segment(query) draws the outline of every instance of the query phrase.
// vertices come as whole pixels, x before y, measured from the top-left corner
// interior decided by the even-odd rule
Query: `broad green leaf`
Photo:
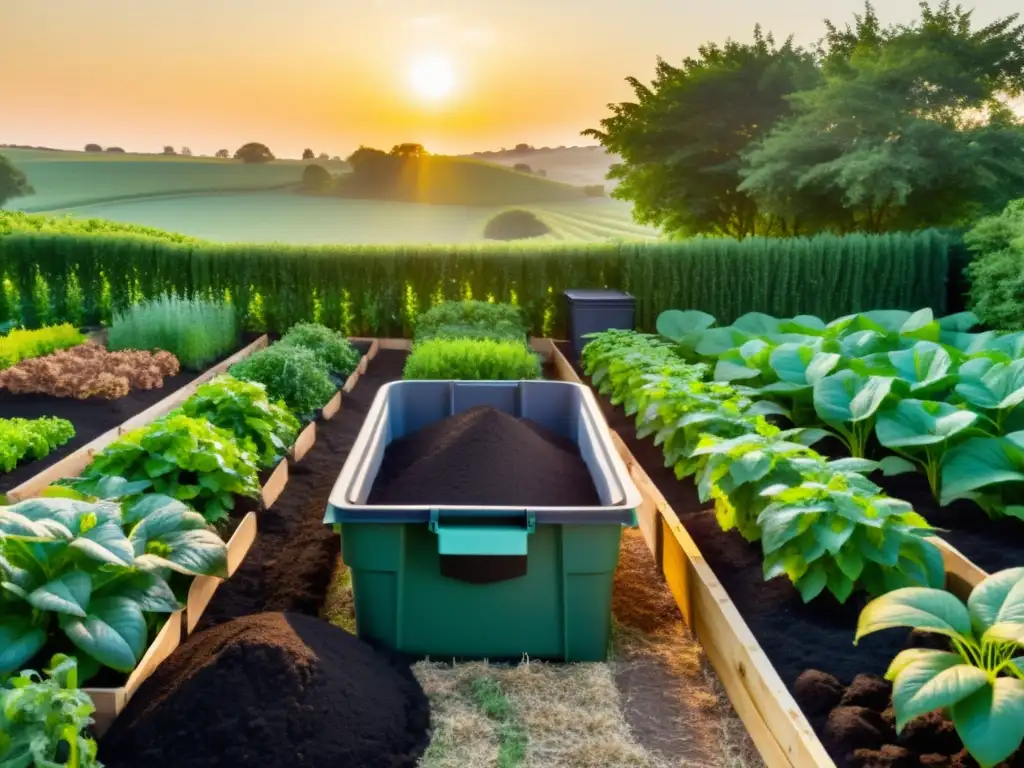
[[[764,477],[772,467],[772,457],[759,449],[744,454],[731,464],[730,473],[737,484],[753,482]]]
[[[872,417],[889,394],[894,380],[892,377],[863,377],[847,369],[824,378],[814,386],[814,405],[819,417],[824,421],[830,423],[843,423],[860,421]]]
[[[968,439],[945,454],[942,461],[942,485],[941,504],[945,506],[957,499],[989,486],[1005,483],[1024,481],[1024,452],[1008,437],[981,437]]]
[[[926,630],[950,636],[969,636],[971,632],[971,617],[966,607],[953,595],[943,590],[919,587],[909,587],[896,590],[871,601],[860,614],[855,643],[865,635],[885,629],[897,627]]]
[[[958,654],[940,653],[919,657],[904,666],[894,681],[892,697],[896,716],[897,733],[901,731],[910,720],[937,709],[945,708],[965,699],[990,683],[984,670],[968,665]]]
[[[977,414],[971,411],[959,409],[946,403],[911,399],[899,401],[894,408],[879,414],[876,426],[876,435],[883,446],[896,449],[918,447],[940,444],[975,425],[978,420]]]
[[[920,341],[909,349],[890,352],[888,356],[898,375],[914,393],[932,392],[951,387],[957,378],[952,370],[952,360],[948,352],[936,342]]]
[[[935,320],[932,310],[928,307],[913,313],[900,327],[900,335],[910,338],[937,341],[941,331],[940,325]]]
[[[666,310],[659,315],[656,322],[656,328],[659,334],[675,342],[679,343],[713,326],[716,321],[714,317],[706,313],[696,310],[683,311],[679,310]]]
[[[938,320],[939,326],[945,331],[950,331],[962,333],[966,332],[980,324],[980,320],[975,313],[968,311],[964,311],[958,313],[947,315]]]
[[[112,597],[94,601],[86,618],[62,617],[61,626],[68,638],[81,650],[87,653],[104,665],[125,673],[132,672],[145,652],[147,641],[146,621],[140,608],[132,600],[121,597]]]
[[[991,574],[975,587],[969,596],[967,604],[976,630],[981,633],[998,623],[1010,622],[1024,624],[1024,567],[1007,569]]]
[[[141,570],[146,564],[142,564],[139,569],[122,574],[95,592],[94,599],[109,597],[121,597],[130,599],[138,605],[140,609],[146,613],[172,613],[182,608],[166,580],[155,570]]]
[[[740,346],[751,338],[751,335],[730,327],[723,328],[712,328],[702,333],[695,349],[696,353],[702,357],[717,358],[727,351]]]
[[[155,541],[167,549],[161,554],[145,553],[138,558],[141,564],[162,566],[186,575],[205,575],[227,578],[227,548],[224,542],[212,531],[204,529],[194,529],[169,533],[157,538],[148,539],[147,546]]]
[[[40,610],[80,617],[86,616],[92,592],[92,579],[88,573],[81,571],[71,571],[39,587],[28,595],[28,602],[36,608]]]
[[[0,678],[18,671],[27,663],[43,648],[47,641],[48,635],[45,629],[33,626],[28,620],[15,616],[0,617]]]
[[[120,525],[108,520],[91,528],[83,535],[75,539],[70,546],[81,552],[92,560],[113,565],[131,566],[134,559],[132,548]]]
[[[772,504],[761,512],[757,521],[762,530],[762,547],[765,554],[770,553],[782,547],[788,542],[808,529],[815,521],[817,514],[826,512],[831,508],[827,505],[787,506],[783,504]]]
[[[896,476],[901,474],[912,473],[916,471],[916,466],[910,461],[899,456],[891,455],[882,458],[878,463],[879,467],[885,476]]]
[[[858,318],[862,321],[867,321],[867,324],[875,326],[880,330],[890,333],[897,333],[913,317],[909,311],[901,310],[873,310],[860,313]]]
[[[800,594],[804,603],[808,603],[820,594],[826,588],[828,581],[828,576],[825,567],[819,562],[815,562],[810,567],[802,578],[795,585]]]
[[[993,685],[984,687],[952,707],[950,713],[957,732],[968,751],[983,768],[992,768],[1015,752],[1024,740],[1024,681],[1011,678],[997,678]]]
[[[987,410],[1004,410],[1016,407],[1024,401],[1024,358],[1008,363],[995,364],[978,379],[970,378],[959,383],[956,388],[956,392],[974,407]]]
[[[811,386],[832,372],[841,359],[837,353],[818,352],[811,346],[792,343],[787,343],[779,346],[772,351],[770,358],[770,365],[781,382],[792,385]]]
[[[752,335],[761,336],[780,333],[780,322],[778,319],[766,314],[758,312],[750,312],[741,316],[732,324],[732,328],[739,330]]]

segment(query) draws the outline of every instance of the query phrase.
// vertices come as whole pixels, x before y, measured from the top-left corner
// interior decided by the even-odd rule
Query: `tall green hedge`
[[[283,331],[298,321],[316,321],[352,335],[409,336],[416,314],[445,299],[486,298],[518,304],[531,334],[565,337],[567,324],[562,291],[568,288],[616,287],[636,295],[638,327],[652,331],[659,312],[669,308],[702,309],[725,322],[754,309],[780,317],[804,313],[830,317],[864,309],[932,307],[937,313],[945,312],[949,266],[947,238],[937,231],[904,234],[831,236],[787,239],[696,239],[683,242],[570,245],[405,246],[335,246],[321,247],[161,242],[152,238],[21,233],[0,237],[0,319],[15,319],[29,327],[65,321],[89,326],[110,320],[111,313],[162,293],[231,301],[246,329]]]

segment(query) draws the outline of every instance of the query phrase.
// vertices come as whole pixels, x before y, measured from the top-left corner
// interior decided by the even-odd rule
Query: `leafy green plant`
[[[67,420],[50,417],[42,417],[33,421],[19,418],[9,419],[0,419],[0,472],[10,472],[21,461],[25,459],[34,460],[43,458],[75,436],[74,426]]]
[[[509,341],[433,338],[423,342],[416,342],[406,362],[403,375],[405,379],[511,380],[530,380],[540,378],[542,372],[539,358],[523,341]]]
[[[195,393],[182,404],[181,410],[186,416],[203,419],[233,434],[243,449],[259,457],[260,466],[267,468],[274,466],[294,442],[300,427],[299,421],[281,404],[274,404],[269,399],[264,385],[254,382],[243,381],[230,375],[221,375],[198,388]]]
[[[525,341],[526,331],[519,309],[510,304],[474,300],[442,302],[423,313],[416,319],[414,338],[417,342],[440,336],[466,338],[468,333],[479,334],[493,334],[496,339]],[[458,336],[452,336],[454,328]]]
[[[946,579],[940,551],[926,538],[933,530],[921,516],[914,512],[910,504],[875,493],[844,472],[832,472],[830,477],[805,481],[795,486],[780,485],[761,492],[772,502],[758,516],[764,560],[764,575],[766,580],[785,574],[799,591],[804,601],[809,602],[827,589],[843,604],[857,588],[878,595],[905,586],[942,586]]]
[[[36,671],[26,669],[0,686],[0,765],[11,768],[103,768],[97,760],[97,744],[86,732],[94,722],[91,716],[95,708],[89,696],[78,688],[77,659],[56,653],[51,660],[45,679]]]
[[[288,409],[302,420],[309,419],[332,398],[337,390],[328,373],[327,366],[310,351],[298,346],[278,343],[256,353],[230,367],[228,372],[238,379],[260,383],[266,387],[268,397],[274,401],[283,401]]]
[[[838,353],[821,351],[818,345],[811,343],[786,342],[776,347],[771,351],[769,363],[777,380],[760,387],[757,391],[759,395],[772,399],[788,401],[794,423],[801,425],[807,424],[814,420],[815,415],[813,398],[815,385],[835,370],[841,359]]]
[[[1024,400],[1024,359],[992,363],[988,360],[982,359],[964,365],[969,372],[956,387],[956,392],[968,405],[990,417],[1000,431],[1003,430],[1009,418]],[[975,374],[982,369],[986,369],[979,377]]]
[[[293,326],[281,339],[280,344],[298,346],[309,350],[324,363],[331,374],[338,377],[341,383],[356,370],[361,356],[359,350],[352,345],[345,336],[322,325],[311,323],[300,323]]]
[[[109,445],[92,460],[83,473],[84,477],[116,476],[131,481],[147,479],[151,482],[155,491],[187,503],[212,523],[225,519],[234,507],[236,495],[257,498],[261,492],[256,470],[258,459],[238,445],[233,434],[204,420],[177,413],[128,433]]]
[[[974,499],[992,518],[1007,515],[1024,520],[1024,499],[1021,494],[1024,481],[1024,431],[1017,431],[1001,437],[973,437],[956,446],[943,456],[941,467],[941,503],[945,506],[960,498]]]
[[[760,493],[769,487],[780,484],[795,485],[801,482],[806,464],[824,461],[808,446],[828,435],[822,430],[793,429],[784,431],[759,418],[754,431],[729,440],[709,435],[702,437],[690,456],[707,456],[707,461],[698,478],[698,491],[702,503],[714,498],[717,519],[724,532],[737,528],[747,541],[756,541],[762,536],[756,519],[770,501]]]
[[[894,378],[887,376],[862,376],[850,370],[842,370],[818,381],[814,386],[814,407],[819,418],[826,424],[833,428],[854,457],[864,457],[867,443],[872,433],[878,411],[891,393]]]
[[[904,627],[943,635],[949,639],[951,650],[912,648],[897,654],[885,676],[893,682],[893,702],[898,733],[915,717],[937,710],[947,710],[957,733],[969,753],[984,768],[992,768],[1016,752],[1024,741],[1024,568],[1011,568],[988,576],[973,588],[965,606],[957,597],[941,589],[907,588],[896,590],[873,600],[861,611],[854,643],[873,632]]]
[[[135,668],[147,648],[149,629],[145,614],[167,614],[181,607],[169,580],[174,573],[190,576],[201,575],[226,576],[227,548],[199,515],[171,497],[149,493],[123,508],[118,503],[85,501],[73,498],[43,497],[0,508],[0,675],[12,673],[33,658],[48,642],[56,627],[74,648],[84,680],[104,666],[127,673]]]
[[[198,299],[183,299],[171,296],[164,296],[132,307],[126,311],[115,315],[108,333],[108,348],[112,350],[134,349],[151,351],[162,350],[170,352],[176,356],[185,369],[201,370],[235,348],[239,341],[239,328],[234,308],[224,302],[215,302]]]
[[[73,325],[67,323],[35,330],[12,330],[5,336],[0,336],[0,370],[10,367],[23,360],[41,357],[56,351],[83,344],[87,339]]]
[[[941,499],[942,469],[943,459],[952,448],[974,436],[985,435],[978,414],[946,403],[911,399],[899,401],[891,410],[880,413],[877,418],[876,433],[879,443],[918,464],[924,469],[929,485],[936,500]]]

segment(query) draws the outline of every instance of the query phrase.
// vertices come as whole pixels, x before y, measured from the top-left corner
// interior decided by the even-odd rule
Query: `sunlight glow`
[[[455,88],[455,74],[451,60],[444,56],[438,55],[431,55],[416,59],[412,64],[409,74],[411,87],[416,94],[422,98],[434,100],[448,96]]]

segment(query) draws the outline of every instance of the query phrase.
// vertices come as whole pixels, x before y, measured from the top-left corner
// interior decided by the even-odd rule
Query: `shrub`
[[[404,373],[405,379],[505,380],[537,379],[541,377],[541,367],[538,357],[523,342],[507,341],[434,338],[423,342],[417,342],[406,362]]]
[[[263,384],[239,380],[229,375],[222,375],[203,385],[180,408],[187,416],[206,419],[213,424],[234,434],[244,449],[259,456],[261,466],[270,468],[283,456],[296,437],[300,426],[298,420],[284,407],[270,402]]]
[[[302,184],[303,188],[309,191],[323,191],[329,189],[332,184],[333,178],[330,173],[322,166],[315,164],[310,164],[305,167],[302,176]]]
[[[119,477],[128,481],[149,480],[155,491],[186,503],[212,523],[225,519],[235,503],[235,495],[257,498],[261,491],[257,475],[257,458],[240,447],[233,434],[202,419],[190,417],[178,412],[129,433],[109,445],[97,455],[83,473],[84,478]]]
[[[88,734],[95,708],[88,694],[79,688],[77,662],[75,658],[59,654],[53,656],[45,680],[35,671],[25,670],[0,688],[0,731],[5,737],[0,743],[0,765],[30,766],[35,765],[66,765],[58,761],[65,755],[74,755],[76,759],[66,764],[71,768],[102,768],[97,759],[97,744]]]
[[[484,236],[487,239],[504,241],[531,238],[550,234],[551,230],[537,215],[530,211],[522,209],[510,209],[497,214],[488,221],[485,227]]]
[[[9,472],[23,459],[35,460],[43,458],[75,436],[74,426],[67,420],[50,417],[28,420],[20,418],[0,419],[0,472]]]
[[[0,370],[10,367],[23,360],[40,357],[58,350],[69,348],[82,344],[86,341],[86,337],[70,324],[65,324],[34,330],[12,330],[6,337],[0,337]]]
[[[1019,298],[1024,290],[1024,199],[1011,202],[1001,214],[981,219],[964,237],[965,244],[975,257],[966,270],[971,282],[970,296],[972,309],[984,323],[997,330],[1024,330],[1024,309]]]
[[[307,349],[326,365],[328,371],[342,379],[346,378],[357,369],[361,356],[360,352],[349,342],[345,336],[322,325],[311,323],[300,323],[295,325],[282,337],[280,344],[295,346]]]
[[[98,345],[87,343],[42,357],[26,360],[6,370],[0,371],[0,387],[6,388],[15,394],[42,394],[80,399],[95,397],[111,400],[126,396],[132,388],[145,390],[162,387],[164,378],[179,373],[178,360],[169,351],[156,353],[137,351],[109,352]]]
[[[310,418],[331,399],[337,388],[330,378],[326,365],[307,349],[294,345],[278,344],[255,353],[245,360],[232,366],[228,372],[239,379],[261,383],[265,386],[269,397],[274,401],[282,400],[292,413],[304,419]]]
[[[108,337],[108,347],[112,350],[165,350],[174,354],[186,369],[201,370],[237,346],[239,335],[237,320],[233,308],[226,303],[165,297],[136,305],[124,313],[115,315]]]
[[[457,338],[492,338],[496,340],[525,340],[526,334],[519,310],[513,305],[473,300],[440,303],[418,317],[415,328],[415,341],[424,341],[434,337]]]

